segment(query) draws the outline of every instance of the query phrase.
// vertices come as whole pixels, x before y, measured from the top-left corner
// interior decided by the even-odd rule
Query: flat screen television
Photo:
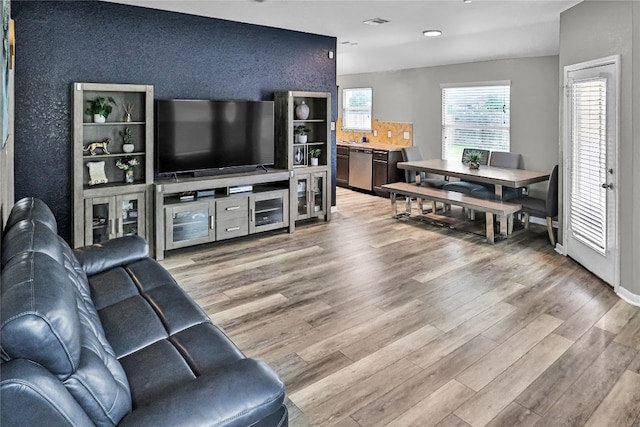
[[[175,174],[190,173],[201,175],[230,172],[274,164],[274,101],[235,101],[171,99],[156,101],[155,118],[155,168],[156,176],[170,176]]]

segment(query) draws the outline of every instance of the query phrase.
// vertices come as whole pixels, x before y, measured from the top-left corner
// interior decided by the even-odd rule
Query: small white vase
[[[97,123],[104,123],[106,122],[106,118],[103,116],[99,114],[94,114],[93,117],[94,122]]]
[[[135,148],[134,144],[123,144],[122,148],[125,153],[129,153],[133,152]]]
[[[309,107],[310,106],[306,105],[305,101],[300,101],[302,102],[295,107],[295,112],[296,118],[300,120],[304,120],[308,119],[309,115]]]
[[[313,166],[318,166],[318,158],[310,158],[310,165]]]

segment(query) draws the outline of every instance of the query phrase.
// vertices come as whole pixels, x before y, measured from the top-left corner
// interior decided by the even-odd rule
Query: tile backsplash
[[[373,143],[400,146],[413,146],[413,127],[412,123],[387,122],[382,122],[376,119],[372,119],[372,132],[351,131],[342,129],[342,118],[338,118],[336,124],[336,139],[339,141],[362,141],[362,137],[366,137],[368,142]],[[407,132],[409,139],[404,138],[404,132]],[[377,136],[374,136],[374,131],[377,131]],[[388,132],[391,132],[391,137],[388,136]]]

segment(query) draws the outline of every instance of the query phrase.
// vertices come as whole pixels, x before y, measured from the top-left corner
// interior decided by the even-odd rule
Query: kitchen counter
[[[397,163],[402,160],[402,151],[403,146],[377,143],[359,143],[344,141],[337,141],[336,170],[336,184],[349,188],[355,188],[388,197],[389,193],[382,189],[382,185],[392,182],[404,181],[404,173],[397,168]]]
[[[402,146],[395,145],[391,145],[375,143],[357,143],[345,141],[337,141],[337,146],[343,147],[354,148],[367,148],[380,150],[393,151],[401,151]]]

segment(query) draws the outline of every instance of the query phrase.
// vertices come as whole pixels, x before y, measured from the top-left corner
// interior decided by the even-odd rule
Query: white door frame
[[[616,211],[615,226],[613,235],[614,245],[617,249],[614,262],[614,283],[611,284],[615,292],[619,293],[620,275],[620,254],[619,245],[620,239],[619,185],[619,151],[620,115],[621,55],[613,55],[607,57],[570,65],[564,67],[564,103],[563,120],[564,126],[563,133],[562,158],[563,168],[563,246],[556,250],[566,256],[568,252],[568,226],[569,186],[567,181],[570,166],[566,159],[571,147],[570,142],[570,128],[571,124],[569,107],[570,105],[568,85],[568,77],[571,72],[607,65],[614,65],[616,69],[616,83],[615,87],[616,95],[615,128],[614,138],[615,154],[612,159],[614,163],[614,169],[618,178],[614,192]]]

